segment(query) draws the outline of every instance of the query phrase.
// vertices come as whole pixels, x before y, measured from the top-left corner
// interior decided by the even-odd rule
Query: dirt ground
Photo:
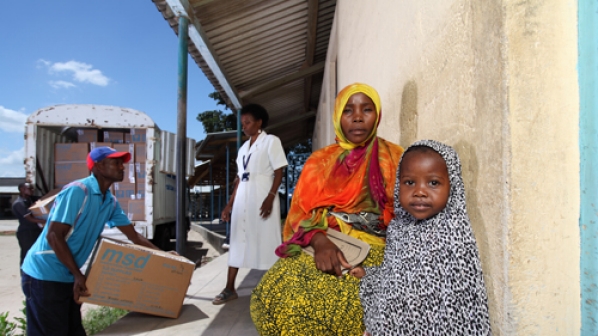
[[[15,234],[18,224],[17,220],[0,220],[0,313],[9,312],[9,320],[13,320],[14,317],[21,317],[22,302],[24,299],[20,284],[19,259],[19,246]],[[188,236],[189,242],[204,242],[204,247],[208,249],[208,253],[204,259],[209,260],[220,255],[216,250],[207,243],[199,233],[191,230]],[[82,308],[83,314],[91,308],[95,307],[94,305],[84,304]]]

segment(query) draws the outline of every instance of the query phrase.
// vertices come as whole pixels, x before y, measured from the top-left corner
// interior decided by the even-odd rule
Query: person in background
[[[31,248],[22,265],[22,288],[26,298],[27,331],[29,336],[46,335],[76,336],[85,334],[81,321],[81,304],[79,300],[80,296],[89,296],[86,285],[86,277],[81,273],[80,269],[89,256],[105,225],[116,227],[130,240],[135,244],[157,249],[153,244],[136,232],[114,196],[109,189],[112,183],[122,181],[124,176],[124,164],[132,158],[128,152],[118,152],[108,147],[97,147],[88,154],[87,164],[92,173],[89,177],[75,181],[65,186],[57,196],[44,228],[39,238]]]
[[[18,229],[16,234],[20,248],[20,265],[22,265],[26,255],[41,233],[46,220],[35,218],[29,209],[37,199],[37,197],[33,196],[34,188],[30,183],[22,183],[18,185],[19,196],[12,205],[12,211],[19,221]]]
[[[364,332],[363,313],[359,298],[359,280],[341,271],[356,266],[348,264],[342,251],[327,236],[327,231],[336,230],[369,244],[371,249],[363,265],[370,266],[381,264],[382,260],[387,226],[393,216],[393,190],[398,162],[403,151],[401,147],[377,136],[382,111],[380,97],[374,88],[366,84],[354,83],[341,90],[336,98],[333,119],[336,143],[314,152],[306,162],[294,192],[290,209],[283,232],[285,242],[275,250],[281,258],[262,278],[252,295],[250,307],[252,319],[260,335],[360,335]],[[315,251],[313,257],[301,250],[310,245]]]
[[[279,259],[273,251],[281,242],[281,232],[280,201],[278,196],[278,189],[282,180],[283,168],[288,165],[286,157],[280,139],[276,136],[267,134],[263,129],[267,127],[269,117],[265,108],[256,104],[248,104],[241,109],[241,124],[244,132],[249,138],[239,150],[237,159],[238,175],[235,180],[234,191],[221,215],[221,219],[225,221],[231,220],[227,283],[223,291],[214,298],[213,304],[218,305],[237,298],[235,287],[235,282],[239,267],[262,270],[267,270]]]

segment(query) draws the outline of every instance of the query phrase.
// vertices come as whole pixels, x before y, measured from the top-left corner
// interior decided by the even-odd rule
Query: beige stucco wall
[[[530,1],[424,0],[339,0],[323,90],[336,93],[345,85],[358,81],[373,85],[381,94],[383,114],[379,135],[406,147],[416,139],[431,138],[453,145],[460,154],[467,191],[468,209],[480,251],[488,290],[493,332],[498,335],[574,335],[579,333],[579,241],[578,222],[579,206],[578,149],[577,145],[578,105],[576,67],[576,43],[577,39],[576,2],[563,0]],[[332,142],[334,138],[330,118],[333,98],[323,92],[314,138],[314,147],[318,148]]]

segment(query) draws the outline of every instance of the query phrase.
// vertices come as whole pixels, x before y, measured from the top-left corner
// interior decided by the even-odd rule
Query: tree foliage
[[[236,115],[230,111],[226,112],[228,108],[225,102],[217,91],[209,94],[208,96],[216,101],[216,105],[220,105],[224,106],[225,111],[219,110],[210,110],[198,113],[196,119],[203,124],[205,133],[210,133],[233,130],[236,130],[237,124]]]

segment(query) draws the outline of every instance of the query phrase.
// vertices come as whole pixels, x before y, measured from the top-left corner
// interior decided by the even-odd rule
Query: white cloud
[[[24,159],[24,146],[21,149],[14,151],[8,153],[8,155],[0,155],[0,177],[24,177],[25,173],[23,161]],[[0,153],[4,153],[4,151],[0,151]]]
[[[0,105],[0,130],[8,132],[13,132],[17,133],[18,132],[23,133],[24,131],[25,123],[28,116],[21,112],[8,109]]]
[[[71,72],[73,75],[73,80],[80,82],[85,83],[85,82],[101,86],[105,86],[109,84],[110,79],[103,75],[101,71],[97,69],[93,69],[92,65],[72,60],[64,63],[56,62],[49,66],[50,72]]]
[[[43,59],[39,59],[37,62],[37,68],[49,67],[51,64],[52,63],[48,61]]]
[[[67,89],[73,87],[77,87],[73,83],[65,81],[59,80],[57,81],[50,81],[48,82],[53,88],[58,89],[63,88]]]

